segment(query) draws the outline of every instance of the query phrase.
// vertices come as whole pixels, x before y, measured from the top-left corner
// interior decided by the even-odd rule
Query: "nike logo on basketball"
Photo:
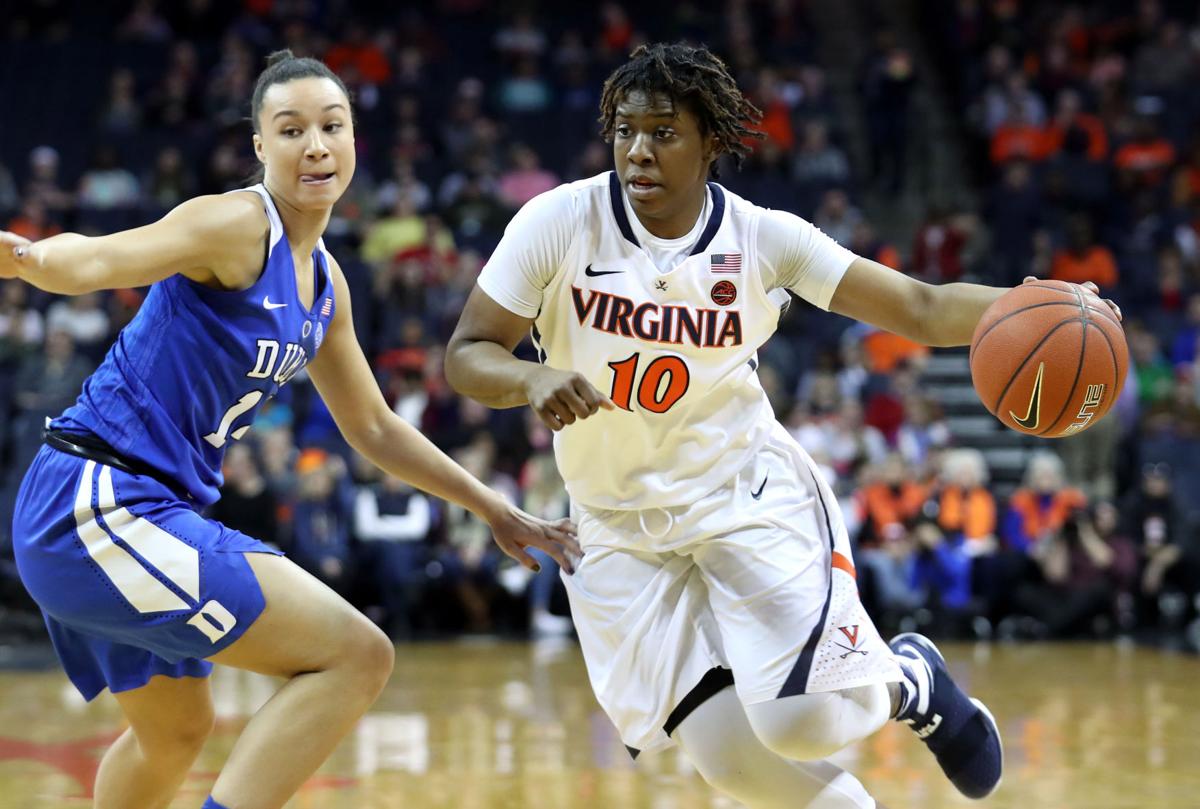
[[[622,270],[594,271],[590,264],[585,269],[585,275],[589,277],[598,277],[613,274],[618,274],[624,271]]]
[[[752,498],[756,500],[760,499],[765,487],[769,474],[764,477],[763,481],[759,488],[755,491],[751,492]]]
[[[281,308],[288,305],[285,303],[272,303],[269,299],[269,295],[264,297],[262,306],[267,310],[271,310]]]
[[[1044,361],[1039,366],[1027,411],[1024,417],[1019,417],[1011,410],[1010,415],[1023,429],[1032,430],[1037,428],[1040,417],[1040,402],[1042,390],[1044,371]]]

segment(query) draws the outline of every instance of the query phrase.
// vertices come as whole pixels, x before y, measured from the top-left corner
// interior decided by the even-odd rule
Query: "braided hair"
[[[613,142],[617,104],[631,91],[639,90],[649,93],[665,93],[675,102],[685,104],[698,116],[702,134],[716,137],[718,154],[730,154],[739,170],[751,148],[743,141],[747,138],[763,139],[765,134],[748,127],[761,122],[762,112],[744,96],[722,60],[706,48],[682,43],[658,43],[638,47],[627,62],[615,70],[606,80],[601,94],[599,123],[604,141]],[[710,168],[714,178],[720,174],[715,160]]]

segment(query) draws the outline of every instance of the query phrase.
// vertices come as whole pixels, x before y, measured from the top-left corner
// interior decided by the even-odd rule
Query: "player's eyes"
[[[630,127],[626,125],[619,125],[616,129],[616,133],[621,137],[628,137],[630,133]]]
[[[328,132],[333,132],[337,131],[341,129],[343,125],[339,122],[333,122],[326,125],[325,130]]]
[[[664,140],[669,138],[674,137],[675,133],[671,129],[661,128],[656,133],[659,138]]]
[[[300,130],[295,127],[288,127],[281,131],[285,137],[294,137],[300,135]]]

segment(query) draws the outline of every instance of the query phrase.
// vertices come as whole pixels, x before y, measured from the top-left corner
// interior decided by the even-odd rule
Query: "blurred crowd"
[[[265,54],[279,46],[326,60],[355,94],[359,164],[353,184],[334,212],[326,240],[348,275],[358,335],[392,407],[482,479],[533,513],[558,518],[569,508],[544,429],[527,410],[491,411],[450,391],[442,375],[443,349],[476,276],[513,213],[533,195],[610,168],[610,150],[596,135],[602,79],[641,41],[684,38],[707,43],[728,61],[742,88],[763,111],[763,140],[740,173],[724,165],[720,181],[758,204],[797,212],[858,253],[929,281],[977,280],[1011,286],[1027,275],[1097,283],[1122,304],[1133,359],[1126,394],[1112,415],[1079,439],[1046,445],[1015,492],[991,486],[985,456],[955,435],[921,377],[928,349],[796,302],[763,352],[760,374],[777,413],[835,484],[854,538],[864,599],[883,625],[978,637],[1038,637],[1147,632],[1178,639],[1197,613],[1200,450],[1200,102],[1188,89],[1200,75],[1200,20],[1193,5],[1150,0],[1130,4],[953,0],[924,2],[914,41],[880,21],[864,21],[851,98],[833,98],[811,15],[800,0],[516,5],[499,9],[484,0],[441,0],[390,8],[345,0],[130,0],[117,15],[76,0],[39,0],[0,20],[0,89],[26,112],[0,126],[0,226],[36,240],[64,230],[101,234],[151,221],[187,197],[242,187],[254,170],[247,103]],[[568,632],[564,599],[552,562],[533,577],[501,556],[475,518],[375,473],[343,444],[327,411],[301,373],[226,457],[226,486],[213,517],[277,545],[401,637],[457,632]],[[7,544],[8,508],[48,416],[63,411],[143,298],[144,289],[60,298],[12,281],[0,286],[0,548]],[[931,200],[910,239],[888,242],[864,210],[913,201],[914,184],[906,168],[914,96],[929,91],[935,71],[968,154],[967,174],[979,205]],[[0,552],[0,611],[29,606]],[[16,81],[31,61],[47,65],[43,81]]]

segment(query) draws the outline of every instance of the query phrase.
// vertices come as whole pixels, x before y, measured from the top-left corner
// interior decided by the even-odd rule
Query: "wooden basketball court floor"
[[[676,752],[631,761],[591,694],[578,648],[571,642],[477,642],[401,645],[392,682],[375,707],[287,809],[584,809],[731,809],[738,805],[713,794]],[[1003,646],[948,645],[943,648],[957,677],[990,704],[1000,723],[1006,746],[1006,776],[998,793],[980,805],[960,798],[910,731],[894,724],[839,756],[838,763],[856,773],[887,809],[938,809],[973,805],[1006,809],[1193,809],[1200,806],[1199,659],[1161,651],[1108,644]],[[57,669],[40,672],[0,672],[0,807],[6,809],[89,808],[90,787],[100,753],[123,727],[114,702],[106,694],[86,706]],[[213,680],[219,724],[172,809],[198,809],[241,725],[275,688],[271,679],[220,669]]]

